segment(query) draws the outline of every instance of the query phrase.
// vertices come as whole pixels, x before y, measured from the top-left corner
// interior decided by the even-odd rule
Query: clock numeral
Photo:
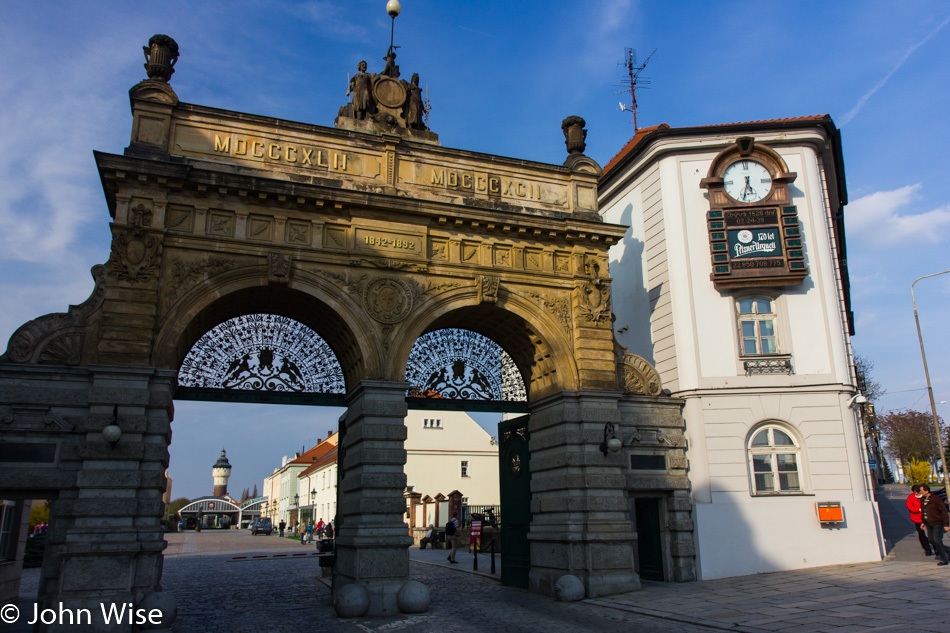
[[[727,181],[724,181],[724,185],[732,185],[733,183],[732,179]]]
[[[748,171],[749,167],[748,165],[748,161],[743,161],[740,163],[742,169]]]
[[[769,178],[762,178],[760,182],[764,184],[767,184],[771,182],[771,179]]]

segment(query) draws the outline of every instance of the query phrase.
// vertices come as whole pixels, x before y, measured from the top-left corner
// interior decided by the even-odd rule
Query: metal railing
[[[462,521],[463,527],[470,526],[473,514],[479,515],[483,515],[483,526],[499,526],[501,522],[501,505],[462,505]]]

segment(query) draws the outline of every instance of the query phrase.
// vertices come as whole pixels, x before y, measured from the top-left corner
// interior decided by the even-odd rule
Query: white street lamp
[[[944,452],[936,410],[936,405],[934,399],[924,347],[922,336],[914,294],[914,285],[919,281],[923,279],[950,273],[950,269],[940,272],[920,277],[914,281],[911,285],[912,302],[924,369],[933,422],[937,440],[937,448],[940,455],[943,473],[945,490],[950,500],[950,478],[946,462],[946,456]]]

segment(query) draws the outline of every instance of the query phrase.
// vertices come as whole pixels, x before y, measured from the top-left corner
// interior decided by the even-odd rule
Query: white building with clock
[[[828,116],[685,128],[664,125],[643,129],[606,165],[599,186],[600,209],[604,220],[631,226],[624,239],[612,249],[610,265],[618,342],[653,363],[671,394],[684,400],[697,570],[703,579],[833,564],[879,560],[882,555],[880,524],[863,445],[849,336],[853,334],[843,216],[847,200],[839,132]]]

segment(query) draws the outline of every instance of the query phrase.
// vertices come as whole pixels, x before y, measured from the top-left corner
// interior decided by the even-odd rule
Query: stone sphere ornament
[[[571,602],[582,600],[585,596],[585,590],[582,582],[578,577],[568,574],[560,577],[555,584],[555,597],[557,601]]]
[[[430,603],[430,595],[427,587],[423,584],[417,581],[408,581],[402,586],[397,595],[397,604],[400,611],[404,613],[422,613],[428,610]]]
[[[102,435],[105,440],[111,444],[118,442],[122,435],[122,430],[118,425],[110,424],[103,428]]]
[[[369,597],[366,588],[358,584],[349,584],[344,586],[338,591],[334,597],[334,608],[339,617],[346,618],[354,618],[364,616],[369,608]]]
[[[394,19],[400,14],[401,10],[401,3],[397,0],[389,0],[386,5],[386,10],[389,16]]]

